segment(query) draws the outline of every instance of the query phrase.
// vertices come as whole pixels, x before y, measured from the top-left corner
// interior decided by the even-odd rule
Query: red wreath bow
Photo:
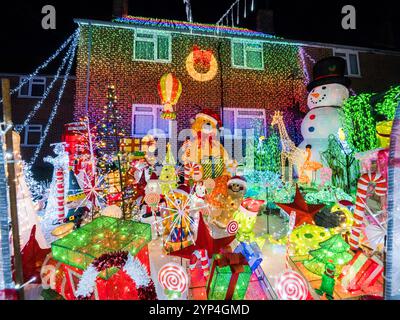
[[[195,64],[199,64],[207,68],[210,68],[211,59],[212,55],[212,51],[210,50],[202,50],[197,46],[195,45],[193,48],[193,56],[194,62]]]

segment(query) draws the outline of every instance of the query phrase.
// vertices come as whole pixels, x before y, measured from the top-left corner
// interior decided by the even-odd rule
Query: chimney
[[[129,0],[113,0],[113,18],[117,18],[127,16],[128,14],[129,4]]]

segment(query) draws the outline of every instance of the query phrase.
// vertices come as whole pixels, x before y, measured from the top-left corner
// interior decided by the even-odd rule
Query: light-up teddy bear
[[[349,91],[350,79],[344,76],[345,72],[346,61],[339,57],[328,57],[317,62],[313,69],[314,80],[307,86],[309,92],[308,99],[308,106],[310,110],[306,115],[301,124],[301,132],[304,140],[298,147],[304,150],[308,144],[312,149],[312,161],[321,162],[320,153],[328,150],[328,140],[329,136],[339,134],[339,131],[342,126],[341,121],[341,107],[345,101],[349,96]]]
[[[203,165],[203,179],[219,177],[225,172],[225,164],[229,161],[229,156],[227,152],[220,142],[218,135],[218,128],[222,126],[221,120],[218,114],[210,110],[204,110],[204,111],[196,115],[191,127],[194,136],[192,141],[183,146],[180,151],[182,163],[191,162],[197,163]]]

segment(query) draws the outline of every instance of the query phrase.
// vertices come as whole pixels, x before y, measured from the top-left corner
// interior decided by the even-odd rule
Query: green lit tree
[[[265,168],[267,171],[280,174],[281,162],[280,153],[281,155],[280,148],[280,140],[277,132],[272,128],[270,128],[270,134],[267,140],[265,148],[266,149],[265,164]]]
[[[306,269],[315,274],[321,276],[325,273],[326,264],[330,263],[336,266],[335,276],[338,276],[341,272],[343,266],[344,266],[352,260],[352,255],[348,252],[350,248],[350,245],[346,243],[340,234],[338,234],[323,242],[320,244],[320,248],[309,252],[312,257],[312,259],[305,261],[304,265]]]
[[[359,173],[359,167],[358,162],[355,158],[355,152],[345,141],[341,141],[336,135],[330,135],[328,142],[328,149],[320,154],[325,165],[327,165],[332,171],[332,185],[338,188],[343,189],[346,193],[350,194],[352,190],[356,187],[356,183]]]

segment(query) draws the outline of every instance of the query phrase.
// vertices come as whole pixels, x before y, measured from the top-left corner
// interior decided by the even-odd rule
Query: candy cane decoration
[[[359,240],[361,232],[362,225],[364,220],[364,215],[367,196],[368,187],[370,183],[375,183],[375,193],[379,196],[385,196],[387,189],[387,183],[384,177],[379,173],[366,173],[361,176],[358,182],[356,202],[354,213],[354,223],[352,229],[350,241],[351,249],[356,251],[359,247]]]
[[[58,220],[61,224],[63,222],[65,214],[64,201],[64,172],[63,168],[57,168],[56,175],[56,189],[57,197],[56,195],[57,203]]]
[[[207,250],[203,249],[201,249],[193,252],[192,256],[191,256],[189,268],[191,271],[194,270],[198,262],[199,261],[200,261],[204,276],[207,277],[209,274],[210,265],[209,264],[208,254]]]
[[[202,168],[200,164],[189,162],[184,165],[184,182],[185,184],[189,184],[190,177],[191,178],[195,181],[195,182],[200,181],[203,175],[202,172]]]

